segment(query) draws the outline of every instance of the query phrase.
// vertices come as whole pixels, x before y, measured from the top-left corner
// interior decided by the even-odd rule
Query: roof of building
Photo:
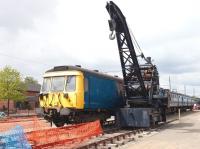
[[[39,84],[29,84],[27,90],[28,91],[40,92],[41,85]]]

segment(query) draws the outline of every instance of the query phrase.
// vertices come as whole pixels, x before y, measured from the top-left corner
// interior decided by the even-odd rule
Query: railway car
[[[96,119],[100,119],[103,122],[113,114],[114,114],[116,109],[123,107],[125,103],[123,96],[123,80],[117,77],[116,77],[101,73],[96,70],[93,71],[81,68],[80,66],[58,66],[45,72],[43,79],[43,83],[40,94],[39,100],[41,109],[43,114],[46,119],[54,123],[57,127],[62,126],[66,123],[70,124],[75,123],[79,123],[83,122],[92,121]]]
[[[177,111],[178,108],[183,109],[181,110],[192,109],[193,106],[195,102],[194,98],[190,96],[183,94],[175,92],[169,92],[168,99],[168,109],[172,112]]]
[[[167,89],[162,89],[161,87],[160,92],[161,96],[167,97],[166,98],[166,110],[169,114],[169,112],[174,112],[178,111],[178,109],[184,110],[188,109],[192,109],[192,108],[195,103],[196,102],[192,96],[186,95],[184,94],[171,91],[170,91]]]

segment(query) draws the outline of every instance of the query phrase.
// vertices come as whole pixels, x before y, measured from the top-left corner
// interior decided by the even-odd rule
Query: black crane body
[[[124,87],[125,93],[124,97],[126,101],[127,107],[122,108],[119,113],[120,119],[127,120],[127,124],[124,124],[125,126],[144,127],[153,121],[157,122],[166,120],[165,111],[165,97],[159,95],[159,77],[158,72],[156,66],[151,63],[151,59],[144,57],[142,52],[140,56],[147,62],[144,64],[139,64],[135,49],[132,40],[130,32],[127,24],[126,19],[119,8],[114,2],[111,1],[107,3],[106,8],[110,16],[109,25],[111,33],[109,38],[112,39],[116,36],[118,47],[121,65],[124,83]],[[146,121],[147,117],[151,117]],[[138,126],[138,122],[141,123]]]

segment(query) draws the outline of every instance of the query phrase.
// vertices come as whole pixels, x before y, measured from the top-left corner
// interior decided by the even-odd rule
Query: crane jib
[[[113,34],[114,30],[116,35],[117,40],[120,58],[124,82],[124,86],[126,94],[126,99],[133,99],[133,97],[138,96],[139,96],[145,99],[150,97],[149,95],[149,91],[147,90],[145,86],[144,79],[141,72],[139,63],[138,62],[136,54],[131,37],[125,18],[118,6],[114,4],[115,3],[111,1],[107,3],[106,8],[110,16],[109,25],[110,29]],[[132,81],[133,82],[135,83],[133,85]]]

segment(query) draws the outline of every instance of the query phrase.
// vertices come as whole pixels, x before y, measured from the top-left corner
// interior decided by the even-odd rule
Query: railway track
[[[141,133],[142,134],[144,130],[142,129],[138,129],[136,130],[129,131],[127,130],[120,130],[113,133],[105,133],[97,138],[92,139],[87,143],[82,145],[82,146],[76,148],[79,149],[107,149],[116,148],[125,144],[128,142],[133,141],[137,138],[142,137]]]
[[[67,130],[71,130],[73,129],[71,128],[76,126],[71,126],[60,128],[51,128],[54,132],[50,133],[50,129],[40,131],[42,132],[46,131],[44,138],[46,135],[47,139],[55,136],[59,138],[55,139],[54,142],[45,143],[44,146],[48,146],[51,148],[67,148],[88,149],[109,149],[118,148],[132,141],[136,141],[146,136],[150,136],[156,133],[159,133],[156,131],[162,130],[162,129],[167,127],[166,123],[167,124],[168,124],[177,120],[177,116],[176,115],[174,116],[169,118],[167,122],[165,123],[160,123],[159,125],[146,129],[139,129],[125,130],[115,127],[114,122],[115,121],[111,121],[104,125],[102,134],[94,135],[89,138],[79,139],[70,142],[75,146],[71,147],[70,146],[65,144],[65,141],[69,143],[69,138],[68,141],[66,137],[67,136],[63,136],[65,140],[58,141],[61,135],[66,135]],[[66,129],[66,133],[63,130],[63,133],[58,133],[56,136],[55,133],[56,132],[61,129]],[[191,113],[189,112],[182,115],[187,115]],[[88,130],[88,128],[84,130],[84,131]],[[41,148],[43,148],[42,145]]]
[[[164,123],[159,123],[159,125],[153,126],[150,128],[143,129],[127,130],[123,130],[118,128],[110,127],[109,129],[109,127],[105,129],[103,134],[100,136],[91,138],[88,142],[85,143],[78,147],[76,148],[79,149],[114,149],[124,145],[129,142],[133,141],[137,141],[139,139],[144,137],[144,136],[156,134],[158,130],[160,130],[164,127],[166,127],[166,125],[175,121],[179,119],[175,118],[173,118]]]

